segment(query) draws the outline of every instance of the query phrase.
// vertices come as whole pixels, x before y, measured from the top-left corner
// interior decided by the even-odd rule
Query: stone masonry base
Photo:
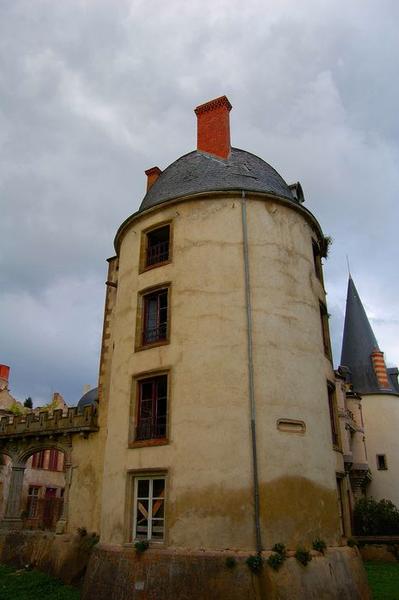
[[[139,555],[134,549],[100,545],[94,549],[89,562],[82,592],[82,600],[179,600],[367,600],[371,598],[362,561],[357,549],[347,547],[329,548],[324,555],[314,552],[311,561],[305,568],[291,555],[277,572],[264,564],[259,574],[253,574],[246,564],[247,554],[199,552],[193,553],[150,549]],[[232,567],[226,565],[227,556],[235,556],[236,565]],[[271,553],[265,553],[265,559]]]

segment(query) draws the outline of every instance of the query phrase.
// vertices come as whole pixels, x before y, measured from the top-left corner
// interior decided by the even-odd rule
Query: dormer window
[[[141,271],[143,271],[157,267],[170,262],[171,258],[171,224],[167,223],[150,229],[143,232],[142,241],[142,250]]]

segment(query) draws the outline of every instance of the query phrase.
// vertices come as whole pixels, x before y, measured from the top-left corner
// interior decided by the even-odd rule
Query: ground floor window
[[[30,486],[28,492],[28,505],[27,510],[29,519],[30,518],[34,518],[37,516],[38,510],[38,502],[40,487],[38,486]]]
[[[28,493],[26,510],[27,514],[27,526],[30,528],[54,529],[58,520],[60,519],[62,513],[64,498],[64,488],[50,487],[35,485],[30,485],[28,489]]]
[[[134,478],[134,505],[133,528],[133,539],[138,540],[144,540],[163,541],[164,537],[165,506],[165,476],[161,475],[155,475],[153,476],[138,476]]]

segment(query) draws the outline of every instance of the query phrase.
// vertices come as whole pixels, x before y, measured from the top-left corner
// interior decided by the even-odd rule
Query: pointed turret
[[[385,365],[384,356],[380,350],[375,336],[351,276],[349,276],[344,329],[341,359],[341,365],[349,368],[350,372],[349,378],[355,392],[363,394],[384,392],[385,393],[398,393],[397,384],[393,373],[394,369],[387,369]]]

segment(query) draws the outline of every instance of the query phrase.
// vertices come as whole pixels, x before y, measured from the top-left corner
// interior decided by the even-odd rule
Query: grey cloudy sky
[[[11,389],[16,397],[48,401],[53,390],[63,393],[69,403],[77,403],[84,383],[96,384],[104,297],[105,259],[113,253],[113,236],[119,224],[138,207],[145,190],[144,170],[156,164],[162,169],[179,156],[195,148],[196,125],[193,107],[209,99],[226,93],[234,107],[231,116],[233,145],[253,152],[272,164],[289,183],[301,180],[308,206],[334,241],[325,269],[336,364],[339,360],[347,280],[345,254],[349,254],[353,276],[389,365],[399,363],[399,318],[396,310],[399,286],[396,270],[398,255],[397,228],[399,185],[399,131],[398,36],[399,2],[386,0],[272,0],[189,0],[112,0],[0,0],[0,362],[12,366]]]

